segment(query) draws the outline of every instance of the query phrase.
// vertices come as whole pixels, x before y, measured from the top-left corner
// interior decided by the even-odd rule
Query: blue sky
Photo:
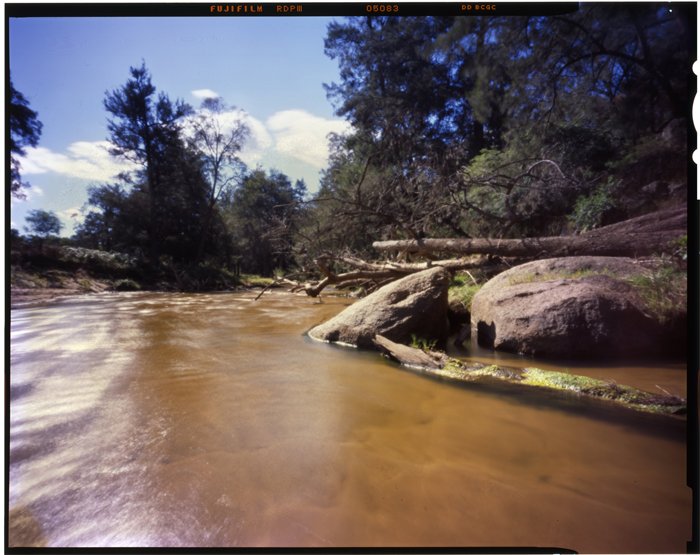
[[[23,163],[23,179],[31,183],[27,201],[12,200],[12,226],[24,232],[24,217],[29,209],[38,208],[55,211],[65,224],[62,235],[72,235],[74,222],[79,223],[88,185],[106,182],[123,167],[105,152],[107,114],[102,106],[105,92],[123,85],[129,77],[129,67],[146,63],[157,89],[197,107],[205,96],[216,94],[243,111],[252,134],[242,156],[247,165],[279,169],[293,180],[303,178],[311,191],[317,189],[320,170],[325,167],[327,154],[326,134],[345,131],[348,125],[336,116],[321,84],[338,80],[337,64],[323,53],[323,41],[330,18],[321,17],[129,18],[10,18],[10,72],[14,86],[25,95],[44,126],[38,149],[30,149]]]

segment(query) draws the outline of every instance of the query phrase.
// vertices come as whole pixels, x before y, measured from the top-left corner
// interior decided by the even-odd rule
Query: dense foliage
[[[509,237],[578,232],[648,211],[680,198],[686,184],[686,124],[694,31],[689,10],[657,4],[584,4],[574,13],[551,17],[382,17],[350,18],[329,27],[325,51],[340,64],[340,81],[326,87],[338,113],[352,121],[353,133],[334,139],[333,155],[324,176],[316,214],[327,234],[319,248],[329,248],[330,222],[342,222],[342,229],[357,229],[359,233],[338,235],[332,241],[335,248],[357,249],[357,240],[434,236]]]
[[[351,122],[351,133],[329,136],[330,156],[318,190],[310,197],[303,182],[294,184],[281,172],[247,168],[238,156],[250,133],[242,117],[232,123],[233,110],[220,99],[207,99],[198,110],[157,90],[145,65],[131,68],[127,82],[104,96],[112,154],[135,163],[135,170],[90,189],[83,222],[73,240],[82,247],[123,253],[139,261],[146,273],[156,280],[176,278],[180,286],[201,287],[222,284],[241,271],[269,276],[275,273],[316,269],[314,258],[328,252],[374,257],[372,240],[431,237],[516,237],[578,233],[682,201],[687,182],[687,118],[691,94],[691,54],[696,40],[689,4],[581,4],[578,10],[560,16],[476,17],[355,16],[329,24],[324,52],[339,64],[339,81],[324,86],[337,114]],[[14,156],[37,142],[41,126],[22,95],[11,87],[11,151]],[[12,192],[20,192],[19,166],[13,159]]]

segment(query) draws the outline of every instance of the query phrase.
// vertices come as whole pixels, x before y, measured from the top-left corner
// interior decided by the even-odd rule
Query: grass
[[[471,304],[474,296],[481,288],[483,284],[474,283],[474,281],[468,276],[464,274],[456,274],[453,278],[448,291],[448,298],[449,302],[458,301],[469,310],[471,310]]]
[[[414,334],[411,334],[411,347],[427,352],[434,350],[437,343],[437,341],[435,340],[430,341],[424,338],[418,337]]]
[[[527,368],[524,372],[523,384],[541,387],[547,387],[552,389],[580,391],[588,387],[592,387],[598,385],[600,381],[588,377],[553,371],[548,371],[535,368]]]
[[[618,384],[611,380],[601,380],[583,376],[543,370],[535,368],[525,368],[523,384],[540,387],[569,390],[586,395],[608,400],[630,407],[651,412],[665,412],[675,414],[684,413],[686,401],[678,396],[667,394],[655,394],[647,392],[628,386]]]
[[[78,287],[83,291],[88,292],[92,291],[93,287],[93,282],[90,280],[86,278],[81,278],[77,280]]]
[[[250,287],[266,287],[271,285],[275,282],[275,278],[267,277],[251,274],[241,274],[240,278],[243,285]]]
[[[11,268],[10,278],[11,286],[21,288],[45,288],[49,286],[49,283],[47,279],[35,273],[26,272],[18,269],[13,266]]]
[[[481,289],[482,285],[468,284],[458,286],[453,286],[448,289],[448,298],[450,302],[456,300],[462,303],[466,308],[470,309],[472,301],[476,293]]]
[[[673,265],[664,263],[662,258],[662,263],[657,267],[642,274],[628,278],[628,282],[633,285],[643,301],[648,311],[663,324],[668,322],[677,314],[685,312],[686,308],[687,288],[687,274]]]

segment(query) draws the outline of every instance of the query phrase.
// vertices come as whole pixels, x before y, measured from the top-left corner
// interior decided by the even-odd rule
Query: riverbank
[[[71,272],[57,269],[38,270],[34,269],[29,270],[11,266],[10,273],[10,308],[15,308],[26,305],[52,301],[62,297],[98,293],[110,290],[115,290],[116,284],[115,280],[95,278],[84,271]]]
[[[172,284],[163,282],[158,286],[143,285],[132,279],[127,278],[97,277],[82,269],[75,271],[67,271],[54,268],[45,270],[19,268],[12,265],[10,273],[9,307],[13,309],[54,301],[61,298],[110,292],[141,291],[164,292],[171,292],[175,289]],[[225,291],[233,291],[279,287],[272,278],[243,274],[239,282]]]

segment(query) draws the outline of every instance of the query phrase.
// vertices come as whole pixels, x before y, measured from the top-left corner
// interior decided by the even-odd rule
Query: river
[[[691,533],[691,492],[686,487],[685,420],[639,413],[568,395],[453,385],[404,370],[375,354],[308,340],[303,332],[340,311],[350,300],[326,296],[322,301],[273,291],[254,302],[255,293],[190,294],[128,293],[76,297],[12,310],[10,328],[9,546],[152,547],[553,546],[585,552],[684,552]],[[580,367],[570,369],[657,391],[656,385],[685,396],[685,369],[679,365]],[[487,360],[494,355],[474,350],[471,356]],[[501,355],[501,362],[533,363]]]

